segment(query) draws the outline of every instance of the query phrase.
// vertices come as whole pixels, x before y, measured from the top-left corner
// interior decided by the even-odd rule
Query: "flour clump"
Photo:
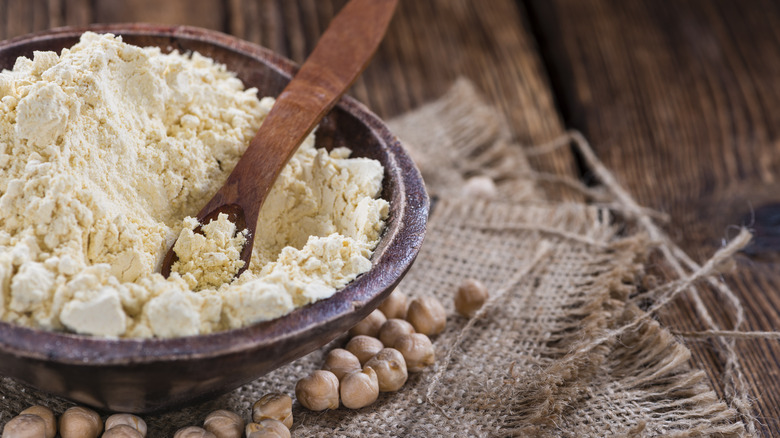
[[[76,45],[61,52],[34,52],[32,58],[19,57],[12,70],[0,71],[0,319],[26,326],[111,337],[169,337],[210,333],[281,316],[295,308],[329,296],[371,267],[370,257],[382,234],[389,204],[380,198],[383,170],[376,160],[353,158],[345,147],[328,151],[315,148],[313,135],[309,136],[279,176],[261,211],[250,266],[237,279],[232,277],[244,266],[237,253],[246,237],[224,218],[203,226],[203,236],[192,231],[198,224],[191,218],[224,182],[273,104],[273,98],[258,99],[256,89],[245,89],[241,81],[219,64],[198,54],[162,53],[159,49],[134,47],[113,36],[87,32]],[[179,265],[167,280],[158,273],[164,253],[180,234],[187,236],[178,247]]]
[[[197,291],[208,288],[219,288],[222,284],[231,282],[233,278],[246,263],[240,259],[241,252],[247,240],[247,230],[240,231],[236,230],[236,224],[230,221],[227,214],[220,213],[217,219],[213,220],[206,224],[200,224],[193,218],[189,217],[184,220],[188,225],[182,230],[173,247],[177,259],[172,265],[171,270],[183,276],[193,290]],[[199,226],[202,232],[196,232]]]

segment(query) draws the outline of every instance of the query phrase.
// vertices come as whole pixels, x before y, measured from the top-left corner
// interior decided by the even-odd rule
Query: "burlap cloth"
[[[738,395],[720,401],[703,372],[689,366],[690,351],[650,316],[658,307],[717,269],[719,258],[727,258],[734,248],[701,267],[694,264],[674,282],[649,289],[644,267],[649,254],[659,248],[657,230],[640,226],[650,218],[617,188],[610,208],[594,203],[555,202],[545,195],[545,184],[563,184],[603,201],[604,194],[571,181],[534,173],[526,158],[526,153],[546,153],[556,145],[528,150],[512,143],[506,124],[495,110],[485,105],[469,83],[461,79],[443,98],[391,122],[393,130],[405,141],[421,169],[434,202],[425,243],[416,262],[400,287],[411,296],[435,294],[450,314],[446,331],[434,339],[438,364],[424,373],[412,374],[401,392],[382,394],[373,406],[355,411],[344,409],[315,413],[295,405],[293,436],[403,437],[508,436],[751,436],[751,419]],[[325,352],[346,342],[344,338],[211,402],[160,415],[146,417],[150,437],[170,437],[178,427],[201,424],[208,411],[221,408],[233,410],[249,420],[252,403],[269,390],[294,395],[295,381],[321,366]],[[52,398],[5,378],[0,381],[0,425],[31,404],[45,404],[60,413],[72,404]],[[468,320],[454,313],[452,298],[459,282],[474,277],[488,286],[492,297],[476,319]],[[490,201],[464,195],[464,182],[473,175],[487,175],[496,180],[499,196]]]

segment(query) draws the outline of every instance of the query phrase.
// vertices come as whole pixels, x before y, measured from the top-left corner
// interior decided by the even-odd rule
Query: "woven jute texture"
[[[374,405],[355,411],[344,409],[315,413],[295,405],[293,436],[344,437],[567,436],[746,436],[745,419],[731,403],[719,399],[703,373],[689,366],[690,351],[633,301],[632,296],[654,297],[644,286],[647,257],[658,243],[640,228],[628,226],[629,218],[597,204],[553,202],[546,197],[520,146],[512,143],[507,126],[495,111],[483,103],[469,82],[460,81],[439,100],[391,122],[393,129],[407,144],[420,167],[434,202],[425,242],[418,259],[399,287],[410,296],[434,295],[440,299],[449,315],[445,332],[434,338],[438,362],[428,370],[413,375],[399,392],[382,394]],[[151,437],[170,437],[178,427],[201,424],[206,414],[213,409],[231,409],[249,420],[252,403],[267,392],[278,391],[293,395],[296,381],[321,366],[326,352],[347,342],[345,336],[317,351],[211,402],[147,418]],[[5,379],[0,382],[2,423],[30,404],[41,403],[61,412],[70,405]],[[476,317],[470,320],[455,314],[452,298],[460,282],[470,278],[483,282],[492,296]],[[490,200],[464,189],[470,177],[489,176],[497,183],[498,195]],[[679,281],[655,297],[668,297],[689,285]]]

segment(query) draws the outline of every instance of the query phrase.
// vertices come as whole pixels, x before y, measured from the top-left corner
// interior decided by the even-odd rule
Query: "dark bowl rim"
[[[22,358],[85,366],[136,364],[147,364],[214,357],[254,350],[303,333],[312,327],[305,314],[331,306],[327,320],[318,323],[340,319],[375,300],[382,291],[397,284],[414,261],[424,237],[429,205],[428,197],[418,170],[398,140],[380,118],[355,99],[346,95],[337,103],[337,107],[356,117],[370,128],[386,145],[393,170],[398,174],[401,199],[394,230],[385,229],[385,236],[391,237],[381,254],[374,253],[371,270],[361,275],[330,297],[297,309],[277,319],[214,333],[172,338],[105,338],[32,328],[0,321],[0,350]],[[61,27],[20,36],[0,42],[0,50],[6,50],[40,39],[78,36],[87,31],[120,35],[147,36],[190,39],[209,44],[254,58],[289,78],[297,71],[297,64],[266,48],[218,31],[191,26],[176,25],[170,26],[142,23],[119,23]],[[343,298],[369,285],[374,292],[369,299],[345,302]],[[390,270],[391,275],[381,275],[377,284],[370,275],[380,269]],[[277,331],[285,321],[298,322],[282,332]],[[401,257],[390,255],[393,249],[398,250]]]

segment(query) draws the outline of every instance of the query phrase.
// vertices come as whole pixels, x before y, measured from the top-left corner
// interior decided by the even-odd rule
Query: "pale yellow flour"
[[[35,52],[32,59],[19,58],[12,70],[0,72],[0,319],[21,325],[111,337],[173,337],[224,330],[283,315],[294,308],[327,297],[370,268],[370,256],[381,235],[389,204],[380,198],[383,170],[377,161],[350,157],[343,147],[330,152],[314,148],[313,135],[308,138],[283,171],[261,212],[252,260],[247,271],[231,283],[225,283],[239,267],[229,248],[239,243],[224,223],[214,225],[203,241],[185,239],[179,255],[188,273],[164,279],[158,272],[163,255],[182,230],[190,230],[196,225],[186,216],[195,214],[225,180],[274,102],[269,98],[258,100],[255,89],[244,89],[243,84],[222,66],[198,54],[162,54],[159,49],[134,47],[113,36],[85,33],[77,45],[60,53]]]
[[[181,275],[193,290],[197,291],[208,288],[219,288],[222,284],[231,282],[233,278],[246,263],[240,259],[241,252],[244,247],[248,230],[237,231],[236,224],[230,221],[227,214],[220,213],[217,219],[203,225],[198,223],[197,219],[189,217],[185,219],[186,226],[182,230],[173,247],[177,260],[172,264],[171,271]],[[200,233],[194,231],[198,225],[202,225]]]

